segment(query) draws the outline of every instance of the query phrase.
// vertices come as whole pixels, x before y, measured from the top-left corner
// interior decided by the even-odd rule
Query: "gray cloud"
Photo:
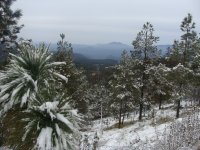
[[[59,39],[59,33],[65,33],[68,39],[67,40],[72,43],[82,43],[87,44],[102,43],[114,41],[118,41],[130,44],[140,30],[142,26],[146,21],[150,21],[154,25],[156,32],[154,33],[160,37],[160,44],[165,44],[172,43],[174,39],[178,39],[181,33],[179,27],[182,20],[188,13],[192,14],[197,25],[197,32],[200,32],[200,0],[169,0],[165,1],[161,0],[90,0],[17,0],[13,7],[22,9],[23,15],[19,23],[26,24],[19,35],[26,38],[31,38],[35,41],[44,41],[54,43]]]

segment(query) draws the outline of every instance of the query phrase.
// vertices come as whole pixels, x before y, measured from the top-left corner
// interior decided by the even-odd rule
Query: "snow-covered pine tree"
[[[184,18],[181,24],[180,28],[183,33],[183,34],[180,41],[176,40],[175,41],[171,50],[170,56],[170,60],[176,60],[173,71],[178,71],[177,74],[171,73],[175,75],[176,75],[180,73],[181,72],[185,72],[185,71],[189,73],[191,71],[190,69],[192,65],[192,60],[196,57],[197,53],[198,39],[196,32],[194,31],[195,27],[195,23],[193,22],[191,14],[188,14],[187,17]],[[177,112],[176,117],[179,117],[180,101],[182,100],[179,98],[184,98],[182,97],[184,96],[179,94],[188,93],[189,91],[188,84],[191,80],[189,81],[188,77],[187,77],[186,73],[183,73],[181,77],[176,82],[176,77],[172,78],[170,79],[172,79],[174,83],[178,82],[175,89],[176,89],[179,96],[178,95],[177,104]]]
[[[87,109],[87,103],[88,102],[84,101],[83,96],[85,94],[86,90],[88,87],[88,82],[83,70],[84,69],[78,69],[74,63],[73,60],[73,49],[71,43],[69,43],[66,41],[65,40],[65,36],[64,34],[60,34],[61,39],[57,44],[57,51],[54,56],[56,62],[57,61],[65,62],[65,65],[60,66],[56,68],[60,73],[61,74],[67,77],[68,77],[69,80],[67,84],[64,82],[63,81],[61,82],[63,86],[60,88],[59,89],[67,95],[65,96],[71,96],[72,102],[71,104],[75,107],[78,108],[81,113],[85,113],[87,112],[86,107]]]
[[[181,24],[180,28],[183,33],[181,36],[180,42],[179,40],[175,40],[171,50],[170,59],[172,59],[172,61],[176,61],[176,65],[180,63],[182,63],[185,67],[189,67],[191,62],[196,55],[196,54],[198,51],[198,39],[197,34],[194,29],[195,29],[195,24],[192,19],[192,15],[190,14],[188,14],[183,20]]]
[[[192,70],[184,66],[181,63],[172,68],[168,79],[172,82],[173,86],[173,95],[175,102],[176,104],[177,102],[177,110],[176,117],[179,118],[180,110],[181,99],[182,101],[184,97],[185,99],[188,95],[190,91],[190,86],[189,86],[192,81],[194,74]]]
[[[133,102],[134,104],[133,98],[135,90],[136,90],[133,83],[133,74],[131,68],[131,59],[127,52],[125,51],[124,50],[121,56],[120,64],[116,66],[115,71],[112,78],[109,82],[109,83],[111,90],[110,97],[111,95],[112,99],[109,104],[112,109],[113,113],[119,120],[118,124],[118,128],[121,128],[124,122],[124,118],[127,113],[133,108]]]
[[[110,114],[109,105],[110,99],[109,95],[109,91],[105,86],[100,84],[99,85],[95,84],[97,85],[91,86],[92,87],[88,90],[91,92],[87,93],[90,95],[87,95],[89,99],[88,98],[89,102],[89,106],[88,110],[89,112],[93,117],[94,118],[100,118],[101,116],[104,117],[109,115]]]
[[[168,76],[171,70],[171,69],[160,63],[158,66],[153,66],[146,70],[146,74],[150,75],[149,76],[150,87],[151,95],[151,102],[155,103],[153,102],[159,103],[159,109],[161,109],[162,104],[164,100],[168,100],[171,96],[172,92],[172,83],[168,81]]]
[[[20,31],[23,26],[16,25],[18,24],[18,21],[22,15],[21,10],[12,10],[11,7],[14,1],[17,1],[15,0],[1,0],[0,3],[0,51],[3,56],[7,59],[8,55],[7,55],[9,50],[10,51],[13,46],[16,46],[17,35]]]
[[[200,105],[200,37],[199,37],[195,46],[196,46],[196,53],[192,61],[191,69],[194,71],[195,75],[193,81],[193,90],[192,97],[195,103],[197,100]]]
[[[151,25],[148,21],[145,25],[144,23],[142,30],[138,33],[136,38],[132,43],[134,47],[134,49],[132,52],[132,58],[134,62],[134,74],[137,75],[136,79],[138,84],[138,82],[140,82],[138,88],[140,92],[140,97],[138,102],[139,106],[139,120],[143,119],[142,118],[142,113],[144,104],[147,100],[149,96],[148,85],[148,75],[146,74],[146,70],[152,65],[153,61],[157,58],[158,54],[158,52],[157,47],[154,45],[159,39],[160,38],[153,35],[154,31],[153,25]]]

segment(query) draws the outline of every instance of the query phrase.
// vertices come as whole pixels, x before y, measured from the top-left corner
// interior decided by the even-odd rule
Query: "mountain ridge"
[[[133,46],[129,45],[119,42],[109,42],[111,43],[99,44],[90,45],[84,44],[72,44],[73,49],[74,53],[78,53],[81,54],[90,59],[110,59],[119,60],[121,55],[122,51],[125,50],[129,52],[129,51],[133,50]],[[164,55],[167,51],[168,47],[171,47],[171,45],[157,45],[159,51],[160,49],[161,51],[161,55]],[[56,44],[52,44],[51,47],[52,48],[55,50],[56,50]]]

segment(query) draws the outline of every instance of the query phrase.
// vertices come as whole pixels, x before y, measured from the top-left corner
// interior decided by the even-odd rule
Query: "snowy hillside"
[[[200,114],[199,110],[194,110],[194,108],[189,106],[189,103],[183,102],[182,101],[182,105],[188,106],[181,110],[181,118],[177,119],[174,117],[176,113],[173,108],[173,104],[164,105],[162,110],[155,109],[155,118],[151,118],[152,112],[147,112],[145,119],[141,121],[137,121],[138,119],[138,115],[132,112],[125,121],[123,128],[119,129],[116,126],[118,121],[111,117],[103,118],[103,123],[101,126],[101,120],[95,120],[91,126],[90,130],[81,134],[85,135],[83,137],[88,137],[88,143],[83,144],[86,149],[90,150],[95,140],[95,135],[97,132],[98,138],[97,150],[157,150],[157,146],[161,146],[159,142],[161,142],[170,132],[170,127],[181,124],[185,127],[189,119],[192,123],[192,126],[197,125],[194,131],[190,130],[197,133],[190,137],[192,138],[190,140],[197,138],[195,142],[188,145],[182,141],[180,141],[181,145],[180,149],[186,147],[190,150],[196,150],[197,148],[198,139],[200,132],[200,125],[198,121]],[[176,139],[180,138],[181,132],[180,135],[173,135]],[[185,129],[185,134],[190,134],[186,131]],[[101,128],[104,128],[102,133]],[[184,137],[186,139],[188,138]],[[163,149],[166,150],[168,149]]]

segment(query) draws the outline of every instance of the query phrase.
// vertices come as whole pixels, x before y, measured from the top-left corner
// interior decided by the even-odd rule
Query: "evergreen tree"
[[[172,84],[168,79],[168,77],[169,73],[170,75],[171,69],[162,64],[157,65],[159,66],[153,66],[149,68],[146,72],[148,72],[149,76],[150,88],[151,94],[151,98],[152,102],[160,103],[159,104],[159,109],[161,109],[162,103],[166,100],[170,99],[170,95],[172,94]]]
[[[173,96],[177,105],[177,110],[176,117],[179,118],[180,111],[180,107],[181,101],[182,99],[187,97],[190,91],[190,87],[189,87],[191,80],[192,82],[193,75],[194,75],[192,70],[188,68],[183,66],[182,64],[178,64],[178,65],[172,68],[169,76],[169,80],[172,82],[173,86]]]
[[[184,18],[181,24],[180,28],[183,33],[184,33],[181,37],[180,49],[182,49],[183,56],[182,61],[182,63],[185,67],[186,65],[186,63],[191,61],[194,57],[196,53],[196,49],[194,48],[196,48],[197,40],[197,35],[195,31],[194,32],[195,27],[195,23],[193,22],[191,14],[188,14],[188,16]]]
[[[118,120],[119,118],[118,127],[119,128],[121,128],[124,122],[124,118],[127,113],[133,108],[133,102],[134,104],[133,98],[135,90],[136,90],[133,83],[133,74],[131,68],[131,61],[130,57],[126,51],[123,51],[122,55],[121,56],[120,64],[114,69],[116,69],[113,75],[112,80],[109,81],[109,83],[111,90],[110,96],[112,96],[112,100],[110,102],[110,106],[112,109],[114,115],[118,114],[117,115]]]
[[[16,25],[18,24],[18,21],[22,15],[21,10],[14,10],[14,12],[11,8],[12,5],[15,0],[1,0],[0,3],[0,51],[3,56],[3,57],[7,57],[8,51],[8,49],[11,50],[11,48],[16,46],[17,42],[16,43],[17,37],[17,35],[20,31],[23,26]]]
[[[183,72],[185,71],[184,70],[189,73],[187,70],[190,70],[190,66],[191,68],[194,61],[192,60],[195,59],[198,52],[198,38],[196,32],[194,31],[195,27],[195,23],[193,22],[191,14],[188,14],[187,17],[184,18],[181,24],[180,28],[183,33],[183,35],[181,35],[181,39],[180,41],[176,40],[175,41],[171,50],[170,60],[176,60],[176,64],[175,64],[174,68],[182,68],[181,70],[179,69],[178,70],[176,69],[172,71],[178,71],[176,72],[178,73],[173,75],[177,75],[181,72],[179,71]],[[180,99],[176,99],[177,101],[177,112],[176,116],[177,118],[179,117],[180,107],[181,98],[183,98],[185,91],[186,92],[188,91],[189,92],[188,84],[190,81],[185,74],[184,72],[183,74],[183,76],[179,78],[178,82],[177,79],[175,76],[172,78],[172,82],[176,83],[177,81],[178,83],[174,85],[176,88],[179,95],[179,98]],[[183,95],[181,95],[179,94],[183,94]]]
[[[57,44],[57,51],[54,57],[55,59],[55,61],[59,61],[65,62],[65,65],[60,66],[56,68],[60,73],[61,74],[69,78],[67,83],[62,81],[61,82],[62,86],[63,84],[62,88],[59,88],[60,92],[64,93],[67,97],[70,96],[72,101],[71,100],[71,104],[75,107],[78,108],[81,113],[85,113],[87,112],[86,107],[87,109],[87,103],[88,102],[84,101],[83,96],[85,93],[88,86],[88,82],[83,70],[76,67],[73,61],[73,49],[71,44],[66,41],[65,40],[65,36],[64,34],[60,34],[61,39]]]
[[[90,119],[98,118],[108,116],[110,113],[109,106],[108,106],[110,101],[109,94],[109,92],[107,88],[103,85],[99,84],[100,85],[96,84],[89,88],[84,96],[85,101],[87,101],[88,105],[88,117],[92,117]]]
[[[154,29],[152,25],[148,22],[147,23],[143,25],[143,29],[138,33],[136,38],[133,42],[134,49],[132,52],[132,58],[134,61],[135,74],[137,75],[136,80],[139,80],[136,82],[141,82],[137,85],[139,85],[140,98],[139,99],[139,120],[143,119],[142,118],[142,114],[143,108],[145,101],[147,101],[149,95],[148,90],[148,75],[146,74],[146,70],[150,67],[153,62],[157,57],[158,56],[158,52],[157,47],[154,45],[159,39],[160,38],[153,35]]]
[[[194,58],[197,52],[198,48],[198,38],[196,32],[194,31],[195,27],[195,23],[193,22],[191,14],[188,14],[188,16],[184,18],[181,24],[180,28],[183,33],[183,35],[181,35],[181,41],[175,40],[171,50],[171,54],[170,57],[173,61],[177,61],[176,62],[175,66],[176,65],[180,63],[184,65],[185,67],[189,67],[191,64],[191,62]]]

